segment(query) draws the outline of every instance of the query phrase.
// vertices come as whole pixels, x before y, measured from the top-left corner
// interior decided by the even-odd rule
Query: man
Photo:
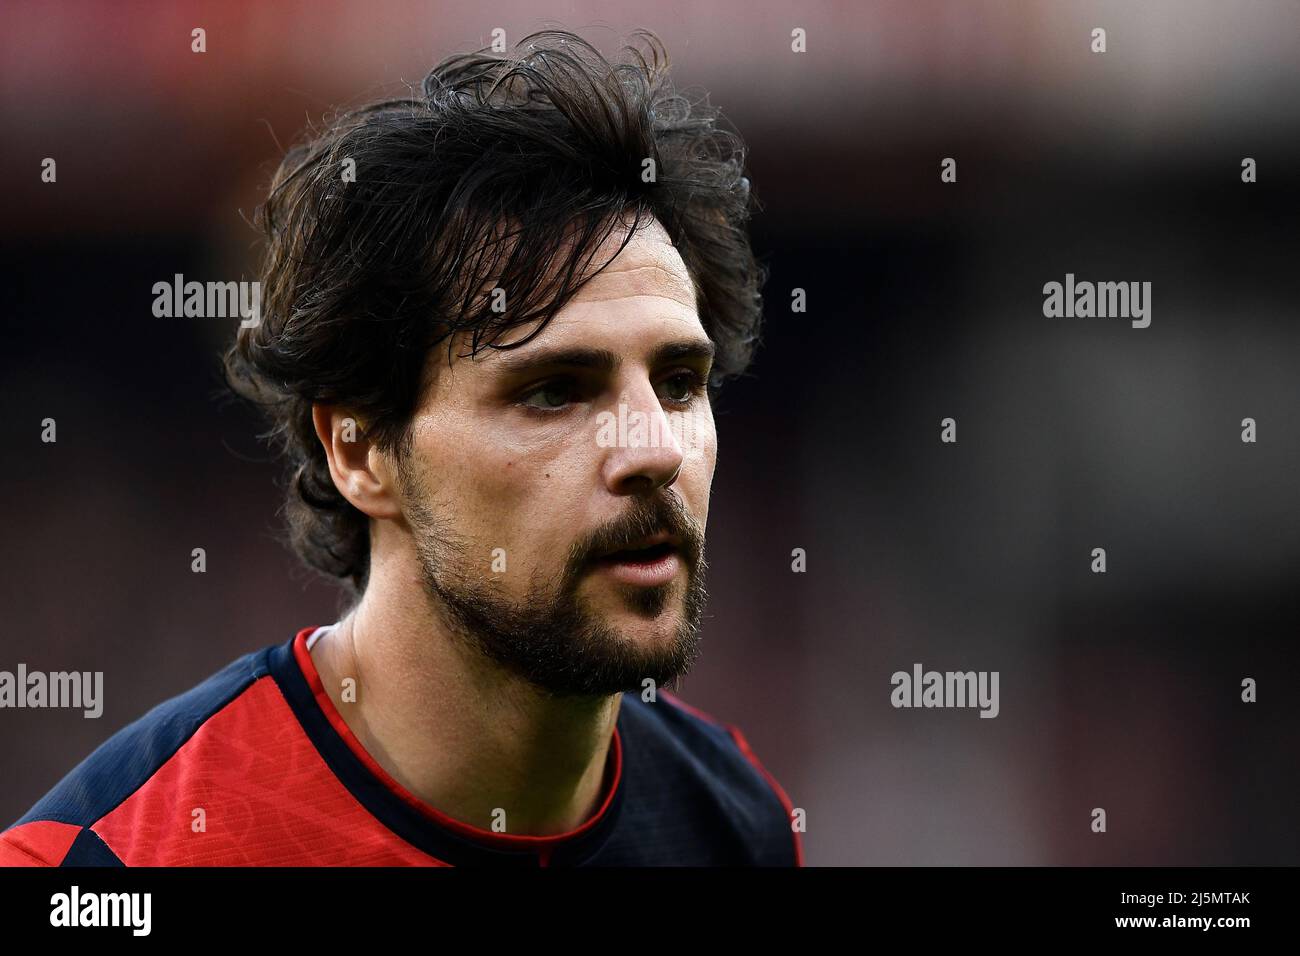
[[[512,57],[475,53],[443,61],[413,99],[388,101],[348,114],[286,157],[261,213],[268,243],[259,324],[242,330],[226,362],[231,385],[267,410],[291,471],[288,507],[291,540],[310,566],[349,583],[355,599],[340,621],[247,656],[113,736],[2,836],[4,862],[58,865],[800,865],[802,854],[790,801],[735,729],[687,706],[666,690],[694,661],[705,595],[703,540],[716,453],[710,394],[747,364],[758,337],[761,275],[743,230],[751,204],[739,140],[716,126],[716,113],[672,93],[659,43],[613,66],[572,33],[548,32],[526,38]]]

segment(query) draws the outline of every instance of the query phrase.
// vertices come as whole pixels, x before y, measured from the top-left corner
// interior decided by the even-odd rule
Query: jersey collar
[[[332,771],[366,810],[398,836],[440,861],[457,866],[509,866],[528,867],[577,864],[596,853],[611,834],[623,801],[623,773],[622,708],[613,733],[602,789],[604,797],[597,812],[585,823],[570,832],[547,836],[514,835],[491,832],[450,817],[411,794],[375,761],[348,727],[325,690],[307,647],[307,639],[318,628],[310,626],[270,652],[268,663],[271,674],[310,740]]]

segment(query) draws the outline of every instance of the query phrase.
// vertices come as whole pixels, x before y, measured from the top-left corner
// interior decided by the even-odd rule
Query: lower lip
[[[681,567],[681,560],[677,553],[671,552],[657,558],[646,561],[604,561],[597,564],[600,569],[622,583],[646,587],[659,586],[671,582],[676,576]]]

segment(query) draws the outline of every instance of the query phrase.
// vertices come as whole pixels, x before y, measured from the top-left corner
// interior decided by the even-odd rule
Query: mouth
[[[596,559],[597,568],[623,583],[645,587],[658,586],[669,583],[683,566],[679,539],[675,536],[664,533],[648,537],[627,547],[608,552]]]

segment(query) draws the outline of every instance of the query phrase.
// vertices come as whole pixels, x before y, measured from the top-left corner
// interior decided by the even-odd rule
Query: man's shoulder
[[[147,792],[162,770],[218,714],[243,697],[263,679],[269,679],[267,662],[271,646],[239,657],[188,690],[161,703],[108,738],[50,789],[27,813],[0,834],[0,866],[121,865],[121,859],[105,841],[103,824],[133,799]]]
[[[689,704],[675,694],[660,689],[652,702],[632,693],[624,695],[621,714],[622,739],[632,793],[632,811],[661,816],[668,813],[683,826],[694,820],[714,835],[724,829],[757,860],[802,865],[802,844],[793,826],[794,808],[785,790],[761,762],[740,728]]]

